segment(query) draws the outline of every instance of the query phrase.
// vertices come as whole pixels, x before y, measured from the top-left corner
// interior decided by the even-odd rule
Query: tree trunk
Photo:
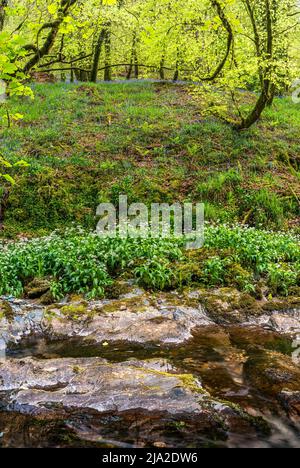
[[[5,19],[6,14],[5,9],[6,8],[8,4],[8,0],[0,0],[0,32],[3,31],[4,27]]]
[[[134,62],[134,73],[135,79],[138,79],[139,77],[139,72],[138,59],[136,50],[135,49]]]
[[[131,60],[127,73],[126,78],[128,80],[132,79],[131,78],[133,68],[133,64]]]
[[[77,81],[81,81],[81,74],[80,70],[79,70],[75,68],[74,70],[73,68],[74,75]]]
[[[165,57],[163,56],[160,63],[160,67],[159,72],[160,78],[161,80],[165,80],[165,74],[164,69],[165,61]]]
[[[137,46],[137,37],[136,32],[134,35],[133,42],[132,57],[134,65],[134,75],[135,79],[138,79],[139,77],[139,68],[138,63]]]
[[[51,29],[47,36],[41,48],[37,48],[34,44],[30,44],[24,47],[25,50],[33,50],[36,52],[33,56],[25,65],[23,69],[23,73],[28,73],[31,69],[35,67],[44,56],[48,55],[55,42],[60,27],[70,8],[72,6],[78,1],[76,0],[61,0],[58,16],[58,20],[48,23],[44,24],[40,29],[38,33],[38,37],[44,30]]]
[[[179,77],[179,53],[177,49],[177,58],[176,62],[175,71],[173,79],[174,82],[177,82]]]
[[[3,230],[3,227],[5,212],[6,209],[9,196],[9,189],[6,188],[2,190],[2,193],[0,203],[0,231]]]
[[[134,66],[134,75],[135,79],[138,79],[139,77],[139,69],[138,62],[137,51],[136,47],[137,39],[136,33],[134,33],[133,38],[131,53],[131,58],[129,67],[127,75],[127,80],[131,79],[132,72]]]
[[[106,31],[105,29],[102,29],[99,35],[95,50],[91,75],[91,81],[95,83],[97,82],[99,63],[100,59],[104,40],[105,39]]]
[[[111,66],[111,31],[110,24],[109,24],[106,29],[105,40],[105,64],[104,77],[104,81],[111,81],[112,79]]]
[[[79,80],[82,82],[88,82],[89,80],[89,75],[87,71],[83,70],[79,70]]]
[[[252,111],[237,127],[238,130],[248,129],[249,128],[260,119],[261,115],[266,107],[266,106],[270,105],[274,97],[275,89],[270,85],[270,81],[266,80],[264,84],[264,89],[261,93],[259,99],[258,99],[254,108]]]
[[[273,41],[274,37],[273,26],[273,22],[269,0],[264,0],[265,14],[263,17],[263,25],[266,33],[265,44],[263,45],[258,35],[258,30],[253,10],[249,1],[250,0],[245,0],[251,21],[254,34],[256,48],[258,57],[261,58],[263,49],[265,51],[265,55],[264,59],[268,65],[260,68],[261,93],[254,108],[249,114],[237,127],[238,130],[248,129],[249,128],[260,119],[261,115],[266,107],[272,104],[276,91],[276,87],[268,77],[271,73],[272,69],[272,62],[274,58]]]

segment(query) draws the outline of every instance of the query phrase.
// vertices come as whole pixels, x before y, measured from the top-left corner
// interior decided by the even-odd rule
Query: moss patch
[[[83,303],[71,304],[61,307],[60,312],[65,316],[70,319],[75,320],[81,319],[88,314],[88,303],[86,302],[81,302]]]
[[[12,321],[14,317],[14,313],[13,309],[9,303],[9,302],[0,299],[0,320],[4,318],[8,320],[8,321]]]
[[[51,285],[50,280],[47,278],[36,278],[28,284],[25,288],[25,293],[28,298],[33,299],[39,298],[49,292]]]
[[[151,298],[146,295],[137,297],[114,300],[103,306],[99,311],[101,313],[108,314],[119,311],[125,311],[133,313],[141,313],[147,310],[151,304],[149,300]]]

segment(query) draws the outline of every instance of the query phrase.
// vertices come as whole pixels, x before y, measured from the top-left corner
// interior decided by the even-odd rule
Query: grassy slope
[[[1,134],[0,149],[9,160],[26,159],[31,167],[18,177],[18,183],[12,190],[6,215],[5,236],[14,236],[19,233],[39,235],[74,222],[95,228],[95,209],[100,201],[117,201],[119,193],[127,193],[130,201],[167,202],[189,200],[206,202],[206,219],[226,221],[243,221],[253,225],[277,229],[294,228],[299,229],[300,183],[300,145],[299,141],[300,121],[299,107],[287,100],[277,100],[273,108],[266,111],[263,121],[248,132],[238,134],[222,122],[203,117],[197,105],[182,87],[140,83],[126,84],[103,84],[95,86],[55,85],[35,85],[36,99],[32,102],[25,100],[11,104],[14,109],[24,114],[24,120]]]

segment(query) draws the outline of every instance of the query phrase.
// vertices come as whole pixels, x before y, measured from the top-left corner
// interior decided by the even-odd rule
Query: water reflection
[[[112,362],[120,362],[133,359],[144,360],[155,358],[163,359],[181,373],[191,373],[199,379],[212,396],[239,405],[252,416],[261,417],[271,425],[271,431],[269,435],[253,432],[245,434],[240,431],[223,435],[218,434],[217,438],[203,437],[203,433],[199,432],[194,421],[187,424],[186,429],[180,422],[166,420],[164,415],[147,415],[137,412],[124,415],[109,415],[105,416],[85,413],[69,417],[66,424],[55,426],[58,440],[63,433],[69,440],[67,446],[74,444],[74,436],[80,446],[105,446],[106,441],[116,447],[128,444],[140,446],[151,445],[150,434],[157,433],[157,440],[169,447],[178,446],[183,443],[191,447],[285,447],[300,448],[300,429],[299,418],[293,421],[288,418],[285,410],[279,403],[276,395],[265,394],[248,379],[245,370],[246,363],[264,350],[279,353],[282,357],[291,356],[293,349],[291,338],[277,334],[271,331],[255,327],[232,326],[225,328],[216,326],[195,332],[193,339],[180,346],[161,346],[154,344],[143,345],[121,342],[110,342],[98,345],[81,339],[71,339],[53,342],[42,339],[28,340],[26,346],[10,348],[7,353],[9,357],[16,358],[34,356],[40,359],[47,359],[73,357],[101,357]],[[36,436],[42,446],[48,446],[47,431],[44,427]],[[25,421],[28,427],[34,426],[34,419],[29,418]],[[0,352],[5,358],[5,349],[0,340]],[[0,432],[4,413],[0,415]],[[31,447],[32,440],[23,444]],[[65,444],[58,442],[59,447]]]

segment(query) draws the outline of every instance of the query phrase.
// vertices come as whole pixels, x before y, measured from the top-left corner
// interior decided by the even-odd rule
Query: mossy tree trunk
[[[127,75],[127,79],[131,79],[133,69],[134,67],[134,75],[135,79],[138,79],[139,77],[139,67],[138,63],[137,46],[137,36],[136,31],[133,36],[132,47],[131,52],[131,56],[130,63]]]
[[[165,67],[164,69],[165,63],[165,56],[163,55],[160,63],[159,74],[161,80],[165,80]]]
[[[111,23],[108,23],[107,28],[106,26],[106,31],[104,43],[105,43],[105,61],[104,80],[107,81],[111,81],[112,79],[111,58]]]
[[[0,31],[3,31],[5,20],[5,18],[6,14],[5,9],[8,5],[8,0],[0,0]]]
[[[254,107],[247,117],[243,119],[237,127],[238,130],[248,129],[259,120],[266,107],[272,104],[276,91],[276,87],[270,78],[274,70],[272,63],[274,60],[274,32],[273,30],[276,19],[276,12],[272,16],[270,0],[261,0],[261,4],[264,9],[264,13],[258,21],[255,17],[254,10],[250,0],[245,0],[247,9],[251,22],[254,35],[254,41],[256,49],[256,54],[259,59],[264,58],[260,67],[259,73],[261,86],[261,90],[260,95]],[[266,33],[261,37],[259,34],[259,27]]]
[[[41,47],[37,46],[34,44],[28,44],[23,48],[31,53],[33,52],[33,55],[24,66],[23,70],[24,74],[30,72],[40,61],[44,57],[48,55],[54,44],[57,36],[59,32],[60,27],[68,13],[70,9],[78,0],[61,0],[57,19],[52,22],[46,23],[42,26],[38,32],[37,37],[37,45],[41,34],[44,30],[50,30],[44,41]]]
[[[10,192],[8,188],[0,188],[0,231],[3,230],[3,225],[5,216],[5,212],[6,210]]]
[[[180,53],[178,47],[177,49],[177,57],[176,62],[174,75],[173,80],[174,82],[178,81],[179,77],[179,71],[180,57]]]
[[[91,75],[91,81],[95,83],[97,82],[98,75],[98,71],[100,59],[104,41],[105,40],[106,30],[104,27],[100,32],[95,48],[92,70]]]

